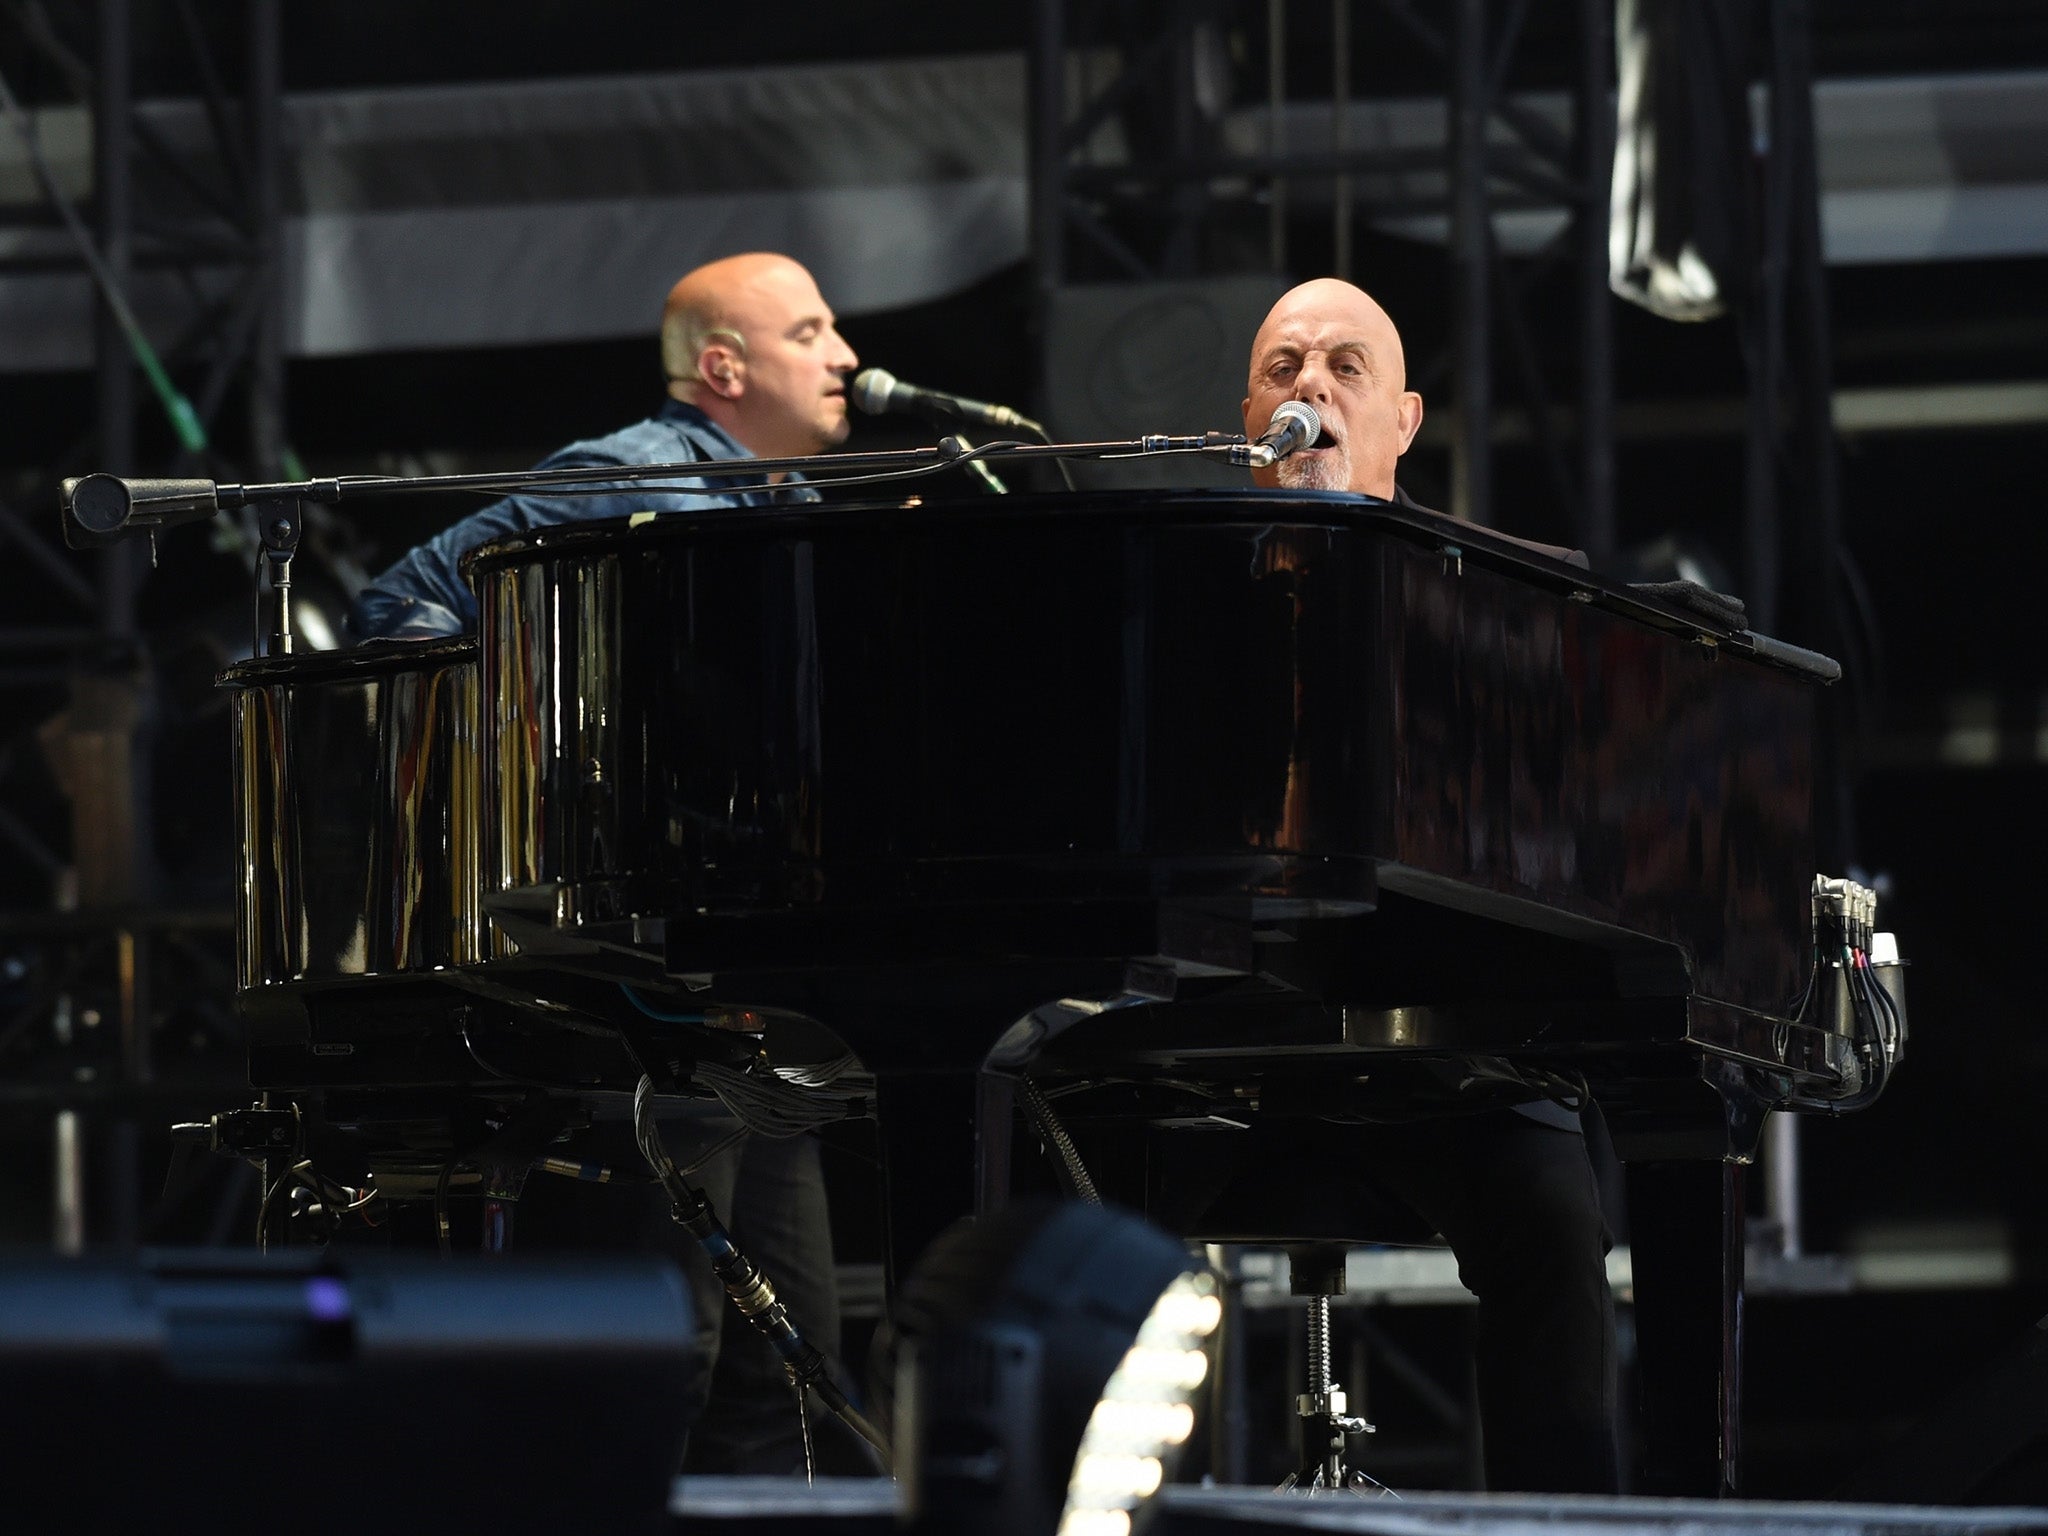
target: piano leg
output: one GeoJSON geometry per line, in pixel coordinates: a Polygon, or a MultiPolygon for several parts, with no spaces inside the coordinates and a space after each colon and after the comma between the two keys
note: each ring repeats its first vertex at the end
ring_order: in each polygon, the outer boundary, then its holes
{"type": "Polygon", "coordinates": [[[1745,1242],[1743,1168],[1735,1163],[1702,1160],[1627,1163],[1628,1224],[1634,1280],[1641,1437],[1638,1492],[1650,1495],[1732,1497],[1739,1491],[1741,1333],[1745,1242]]]}
{"type": "Polygon", "coordinates": [[[1010,1079],[970,1069],[899,1072],[876,1069],[876,1106],[884,1188],[884,1258],[886,1287],[891,1298],[928,1243],[960,1217],[1000,1206],[1009,1185],[1011,1086],[1010,1079]]]}

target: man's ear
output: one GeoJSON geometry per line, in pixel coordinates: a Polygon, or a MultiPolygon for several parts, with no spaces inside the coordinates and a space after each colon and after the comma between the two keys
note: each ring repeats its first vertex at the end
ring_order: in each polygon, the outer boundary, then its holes
{"type": "Polygon", "coordinates": [[[745,361],[734,348],[722,342],[712,341],[702,347],[697,360],[697,373],[707,388],[722,398],[735,399],[744,391],[745,361]]]}
{"type": "Polygon", "coordinates": [[[1399,453],[1405,454],[1419,430],[1424,414],[1423,400],[1419,392],[1407,391],[1402,395],[1397,412],[1397,424],[1399,432],[1399,453]]]}

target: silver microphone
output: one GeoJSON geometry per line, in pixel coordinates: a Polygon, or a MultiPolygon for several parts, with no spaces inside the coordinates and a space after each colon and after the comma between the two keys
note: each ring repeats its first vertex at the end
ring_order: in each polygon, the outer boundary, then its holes
{"type": "Polygon", "coordinates": [[[1287,400],[1276,408],[1266,429],[1254,442],[1232,447],[1229,456],[1230,463],[1253,468],[1265,468],[1315,442],[1322,430],[1319,415],[1311,405],[1299,400],[1287,400]]]}
{"type": "Polygon", "coordinates": [[[868,414],[906,412],[944,423],[957,421],[1042,434],[1038,424],[1014,409],[907,384],[884,369],[870,367],[855,375],[851,385],[851,398],[856,407],[868,414]]]}

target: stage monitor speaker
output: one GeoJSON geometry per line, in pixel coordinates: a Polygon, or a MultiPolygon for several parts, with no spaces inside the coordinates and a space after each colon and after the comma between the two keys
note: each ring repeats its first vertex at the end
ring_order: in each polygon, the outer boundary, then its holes
{"type": "Polygon", "coordinates": [[[1906,1504],[2048,1506],[2048,1318],[2043,1318],[2004,1356],[1981,1369],[1940,1400],[1923,1420],[1874,1459],[1836,1493],[1841,1498],[1864,1502],[1906,1504]]]}
{"type": "MultiPolygon", "coordinates": [[[[1048,311],[1045,384],[1046,425],[1057,441],[1121,440],[1154,433],[1241,432],[1248,357],[1255,331],[1288,282],[1276,275],[1177,282],[1136,282],[1069,286],[1053,290],[1048,311]]],[[[1155,459],[1071,463],[1076,484],[1085,487],[1249,487],[1248,473],[1213,458],[1177,455],[1155,459]]]]}
{"type": "Polygon", "coordinates": [[[679,1272],[655,1258],[571,1261],[275,1256],[208,1250],[149,1255],[137,1262],[0,1260],[0,1443],[6,1447],[9,1508],[46,1530],[349,1533],[443,1529],[515,1533],[662,1530],[684,1431],[685,1392],[699,1368],[689,1295],[679,1272]]]}

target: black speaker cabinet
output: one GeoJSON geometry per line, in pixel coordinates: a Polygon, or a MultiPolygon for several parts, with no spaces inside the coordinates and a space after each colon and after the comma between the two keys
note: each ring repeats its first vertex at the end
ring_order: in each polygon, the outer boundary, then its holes
{"type": "Polygon", "coordinates": [[[0,1436],[13,1511],[41,1511],[38,1528],[82,1531],[335,1532],[452,1530],[649,1532],[662,1529],[684,1425],[682,1399],[696,1361],[690,1299],[679,1273],[654,1259],[554,1261],[299,1257],[207,1251],[150,1255],[135,1263],[0,1259],[0,1436]]]}
{"type": "MultiPolygon", "coordinates": [[[[1055,289],[1049,297],[1046,346],[1045,421],[1057,441],[1120,440],[1152,433],[1240,432],[1251,341],[1269,309],[1288,285],[1277,275],[1192,281],[1074,285],[1055,289]]],[[[1082,488],[1249,486],[1248,473],[1211,458],[1176,456],[1154,459],[1072,463],[1069,470],[1082,488]]]]}

